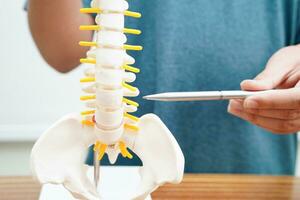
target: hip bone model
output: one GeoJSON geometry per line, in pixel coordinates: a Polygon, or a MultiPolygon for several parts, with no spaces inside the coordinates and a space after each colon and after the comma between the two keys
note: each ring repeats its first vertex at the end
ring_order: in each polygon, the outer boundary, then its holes
{"type": "Polygon", "coordinates": [[[84,85],[83,90],[87,95],[80,98],[86,102],[86,106],[90,109],[79,114],[70,114],[64,117],[43,133],[34,146],[31,155],[31,164],[33,173],[42,184],[48,183],[61,184],[77,199],[101,199],[96,187],[87,176],[87,166],[84,164],[87,150],[93,144],[97,162],[106,154],[113,165],[120,154],[129,159],[133,157],[128,149],[132,150],[141,160],[143,165],[140,169],[141,182],[135,194],[132,194],[132,199],[144,199],[159,186],[165,183],[178,183],[182,180],[184,169],[184,158],[180,148],[172,134],[160,119],[155,114],[147,114],[139,118],[129,113],[137,111],[138,103],[127,98],[138,96],[139,90],[127,83],[134,81],[139,69],[129,65],[134,64],[135,60],[125,52],[129,50],[142,50],[142,46],[129,45],[125,44],[127,39],[125,34],[141,34],[141,30],[124,28],[124,16],[137,18],[142,17],[140,13],[128,11],[128,3],[123,0],[93,0],[90,8],[82,8],[80,13],[96,13],[96,25],[85,25],[80,27],[81,30],[96,30],[96,39],[92,42],[80,42],[80,46],[88,46],[92,47],[87,53],[87,58],[83,58],[80,62],[94,65],[94,67],[85,71],[86,77],[80,80],[84,85]]]}

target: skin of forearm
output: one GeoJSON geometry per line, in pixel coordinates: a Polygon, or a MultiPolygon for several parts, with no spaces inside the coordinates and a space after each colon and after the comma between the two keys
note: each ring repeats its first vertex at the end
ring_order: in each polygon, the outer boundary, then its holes
{"type": "Polygon", "coordinates": [[[81,57],[85,57],[85,53],[89,49],[78,46],[79,40],[90,41],[92,37],[92,31],[80,31],[78,26],[86,24],[93,24],[93,18],[89,15],[80,14],[79,10],[82,6],[81,0],[29,0],[28,5],[28,16],[29,26],[34,40],[41,54],[48,64],[60,72],[67,72],[79,65],[79,60],[81,57]]]}

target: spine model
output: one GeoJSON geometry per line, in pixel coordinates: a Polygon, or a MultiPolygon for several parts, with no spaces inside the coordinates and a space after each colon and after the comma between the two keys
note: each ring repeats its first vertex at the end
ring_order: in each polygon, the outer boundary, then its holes
{"type": "MultiPolygon", "coordinates": [[[[95,144],[94,149],[98,155],[98,160],[101,160],[107,148],[118,149],[123,157],[132,158],[132,156],[128,151],[126,142],[123,136],[125,129],[130,132],[139,132],[138,123],[139,119],[131,114],[137,110],[138,104],[127,97],[139,96],[139,89],[128,84],[134,81],[136,77],[135,73],[139,73],[139,69],[129,65],[134,63],[134,59],[125,52],[129,50],[138,51],[142,50],[141,46],[130,45],[126,44],[127,39],[125,34],[141,34],[140,30],[125,28],[124,25],[125,16],[137,18],[141,17],[140,13],[128,11],[128,3],[124,0],[93,0],[91,4],[91,8],[85,8],[81,9],[81,13],[97,14],[95,21],[97,25],[86,25],[80,26],[80,30],[92,30],[96,31],[96,41],[82,41],[78,44],[82,46],[88,46],[92,48],[87,54],[87,58],[80,59],[81,63],[86,63],[95,65],[94,69],[87,69],[85,72],[86,77],[80,80],[84,83],[92,82],[82,90],[89,95],[80,97],[82,101],[86,101],[86,106],[92,110],[82,111],[83,118],[82,123],[85,125],[94,126],[97,141],[95,144]]],[[[117,154],[108,154],[112,163],[116,160],[117,154]]]]}
{"type": "MultiPolygon", "coordinates": [[[[128,3],[124,0],[93,0],[90,8],[82,8],[80,13],[91,14],[97,14],[94,25],[86,25],[80,26],[81,30],[96,31],[95,41],[81,41],[79,45],[91,47],[87,54],[86,58],[82,58],[81,62],[93,66],[85,71],[85,77],[80,80],[84,84],[83,89],[85,95],[80,97],[86,104],[87,110],[80,113],[71,113],[58,120],[41,135],[33,147],[31,154],[31,166],[33,175],[43,184],[61,184],[77,199],[97,200],[102,199],[129,199],[140,200],[149,199],[152,192],[160,186],[166,183],[180,183],[183,177],[184,169],[184,156],[175,138],[159,117],[152,113],[146,114],[138,118],[132,115],[139,106],[137,102],[132,101],[130,97],[135,97],[139,95],[139,89],[129,84],[135,81],[139,69],[130,65],[136,61],[125,52],[130,51],[139,51],[143,48],[139,46],[126,44],[127,40],[125,33],[139,35],[141,31],[124,27],[125,17],[141,18],[141,13],[128,11],[128,3]],[[85,166],[86,152],[93,144],[97,163],[107,153],[110,163],[115,163],[119,155],[130,159],[133,157],[128,149],[135,153],[140,159],[143,165],[139,169],[140,181],[135,191],[130,191],[116,198],[114,195],[121,195],[117,192],[107,196],[100,194],[96,184],[92,183],[89,176],[90,167],[85,166]]],[[[115,184],[116,179],[106,183],[100,183],[109,187],[109,191],[119,191],[115,184]]],[[[96,181],[99,174],[95,171],[94,177],[96,181]]]]}

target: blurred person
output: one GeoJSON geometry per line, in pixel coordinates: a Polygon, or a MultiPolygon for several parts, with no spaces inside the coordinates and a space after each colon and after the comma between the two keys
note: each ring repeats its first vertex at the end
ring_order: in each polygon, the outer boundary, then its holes
{"type": "MultiPolygon", "coordinates": [[[[290,174],[294,174],[297,148],[297,132],[300,127],[300,92],[299,85],[300,69],[299,22],[299,1],[295,0],[264,1],[258,0],[214,0],[210,1],[174,0],[141,0],[130,3],[130,10],[142,12],[143,16],[140,20],[126,18],[126,27],[142,29],[143,34],[139,36],[129,36],[128,43],[144,45],[144,52],[131,53],[141,70],[136,82],[141,92],[141,96],[157,92],[174,91],[225,90],[239,89],[240,82],[243,90],[256,90],[283,89],[265,94],[249,97],[243,101],[231,100],[228,106],[225,101],[203,102],[174,102],[170,103],[150,102],[138,99],[140,106],[139,115],[153,112],[161,117],[177,139],[185,155],[186,161],[185,172],[225,173],[290,174]],[[226,110],[239,118],[228,115],[226,110]],[[246,80],[252,77],[256,77],[251,80],[246,80]]],[[[88,49],[78,46],[78,41],[83,40],[88,41],[92,39],[93,32],[78,30],[79,25],[94,24],[94,16],[80,14],[79,10],[82,6],[89,7],[90,0],[29,0],[28,5],[28,18],[32,35],[44,59],[56,70],[64,73],[78,67],[80,58],[84,57],[88,49]]],[[[140,164],[137,158],[132,161],[119,159],[119,164],[140,164]]],[[[88,159],[91,164],[92,155],[88,159]]],[[[102,162],[107,163],[107,158],[102,162]]]]}

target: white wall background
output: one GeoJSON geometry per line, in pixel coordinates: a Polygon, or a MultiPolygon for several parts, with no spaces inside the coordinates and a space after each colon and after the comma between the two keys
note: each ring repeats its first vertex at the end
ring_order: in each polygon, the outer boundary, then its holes
{"type": "Polygon", "coordinates": [[[31,37],[28,26],[26,13],[23,9],[25,0],[2,0],[0,8],[0,95],[0,175],[14,175],[29,174],[29,158],[30,150],[34,142],[41,133],[55,121],[65,114],[72,112],[77,112],[82,108],[82,104],[79,100],[80,92],[79,78],[82,76],[83,66],[72,72],[65,75],[57,73],[52,69],[43,61],[36,48],[31,37]]]}
{"type": "Polygon", "coordinates": [[[56,72],[45,63],[39,54],[34,44],[29,31],[27,20],[27,14],[23,9],[25,0],[8,0],[6,1],[1,1],[0,12],[0,93],[1,93],[0,104],[0,174],[12,174],[17,173],[24,174],[29,173],[28,168],[28,154],[33,142],[40,134],[56,120],[67,113],[74,112],[78,112],[82,106],[79,97],[81,93],[79,79],[82,75],[82,67],[67,74],[61,74],[56,72]]]}

